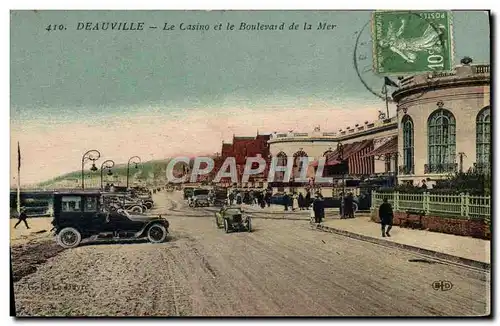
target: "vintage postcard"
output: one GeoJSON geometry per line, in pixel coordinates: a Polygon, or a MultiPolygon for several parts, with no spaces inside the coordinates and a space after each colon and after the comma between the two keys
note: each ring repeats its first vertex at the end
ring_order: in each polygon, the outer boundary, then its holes
{"type": "Polygon", "coordinates": [[[490,12],[441,10],[291,11],[167,11],[14,10],[10,12],[10,234],[12,315],[18,317],[137,316],[182,317],[323,316],[333,317],[400,316],[490,316],[491,308],[492,121],[491,117],[490,12]]]}

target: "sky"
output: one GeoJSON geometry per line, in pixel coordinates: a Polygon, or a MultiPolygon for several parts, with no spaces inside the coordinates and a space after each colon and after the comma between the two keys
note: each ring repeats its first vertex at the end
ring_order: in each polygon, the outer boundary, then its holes
{"type": "MultiPolygon", "coordinates": [[[[369,11],[64,11],[11,11],[10,77],[11,171],[16,171],[18,140],[22,151],[22,184],[39,182],[81,168],[81,155],[90,149],[99,149],[103,159],[113,159],[117,164],[126,162],[130,156],[139,155],[143,161],[179,155],[212,154],[219,151],[223,140],[229,142],[234,134],[244,136],[288,130],[307,132],[319,125],[322,131],[331,131],[368,120],[376,120],[379,110],[385,110],[385,103],[365,89],[357,75],[352,61],[356,35],[370,19],[369,11]],[[78,23],[115,22],[144,22],[144,31],[95,31],[77,30],[78,23]],[[285,31],[252,31],[238,30],[242,21],[251,24],[285,24],[285,31]],[[180,24],[209,24],[210,31],[178,30],[180,24]],[[218,23],[235,25],[235,30],[213,30],[218,23]],[[320,22],[337,26],[331,30],[316,30],[320,22]],[[47,25],[63,25],[63,30],[47,31],[47,25]],[[177,26],[175,31],[163,30],[164,24],[177,26]],[[295,22],[299,25],[299,30],[288,30],[288,26],[295,22]],[[312,24],[312,30],[302,30],[305,22],[312,24]]],[[[455,12],[453,22],[456,64],[465,55],[472,57],[475,63],[490,63],[489,17],[483,12],[455,12]]],[[[372,89],[381,89],[380,78],[370,72],[362,76],[372,89]]],[[[370,48],[365,47],[357,50],[370,56],[370,48]]],[[[364,29],[361,36],[369,41],[369,30],[364,29]]]]}

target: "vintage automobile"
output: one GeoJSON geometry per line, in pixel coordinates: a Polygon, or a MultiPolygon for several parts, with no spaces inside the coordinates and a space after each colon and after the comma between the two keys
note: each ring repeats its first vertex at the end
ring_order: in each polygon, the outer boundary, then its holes
{"type": "Polygon", "coordinates": [[[154,206],[154,202],[151,195],[150,195],[146,193],[138,193],[136,194],[131,196],[132,199],[140,199],[143,203],[144,207],[145,205],[147,209],[152,209],[154,206]]]}
{"type": "Polygon", "coordinates": [[[103,202],[106,207],[116,207],[116,205],[130,212],[137,213],[142,213],[149,209],[142,200],[138,198],[133,198],[127,194],[113,193],[106,193],[108,192],[102,194],[103,198],[103,202]],[[110,204],[115,204],[111,206],[110,204]]]}
{"type": "Polygon", "coordinates": [[[152,193],[149,189],[142,187],[138,187],[138,186],[130,188],[117,186],[114,186],[113,193],[122,196],[127,196],[134,200],[138,199],[142,200],[144,206],[148,209],[152,209],[154,205],[154,202],[152,198],[152,193]]]}
{"type": "Polygon", "coordinates": [[[195,188],[193,187],[184,187],[183,192],[183,198],[186,200],[190,198],[193,194],[193,192],[195,188]]]}
{"type": "Polygon", "coordinates": [[[242,210],[240,206],[223,206],[219,211],[215,213],[216,224],[218,228],[224,228],[225,232],[228,233],[231,231],[243,231],[252,232],[252,220],[251,216],[247,214],[242,210]]]}
{"type": "Polygon", "coordinates": [[[195,189],[194,189],[192,198],[189,203],[190,208],[191,207],[207,207],[210,205],[209,196],[210,190],[206,189],[199,188],[195,189]]]}
{"type": "Polygon", "coordinates": [[[211,199],[211,205],[220,207],[225,205],[227,202],[227,196],[228,196],[226,188],[215,187],[213,190],[213,195],[211,199]]]}
{"type": "Polygon", "coordinates": [[[160,215],[146,215],[132,214],[121,208],[112,211],[107,209],[103,204],[103,197],[101,192],[97,191],[88,191],[80,190],[76,191],[55,192],[53,197],[54,209],[54,215],[52,223],[56,236],[56,240],[59,245],[64,248],[72,248],[78,246],[82,240],[97,241],[107,239],[135,239],[146,238],[153,243],[159,243],[165,241],[168,234],[169,222],[160,215]]]}

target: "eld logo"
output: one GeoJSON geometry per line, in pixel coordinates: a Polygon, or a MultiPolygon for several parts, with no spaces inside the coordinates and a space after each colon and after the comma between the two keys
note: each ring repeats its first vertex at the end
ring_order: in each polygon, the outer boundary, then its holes
{"type": "Polygon", "coordinates": [[[448,291],[452,289],[453,288],[453,284],[449,281],[443,280],[439,281],[436,281],[432,283],[432,286],[434,290],[448,291]]]}

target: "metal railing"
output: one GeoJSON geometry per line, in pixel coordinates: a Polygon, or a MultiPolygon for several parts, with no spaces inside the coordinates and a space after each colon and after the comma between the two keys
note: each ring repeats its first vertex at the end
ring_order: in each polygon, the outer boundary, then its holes
{"type": "Polygon", "coordinates": [[[471,219],[485,219],[490,217],[491,213],[491,196],[471,196],[467,194],[452,195],[424,193],[420,194],[412,193],[387,192],[379,193],[373,190],[372,195],[372,209],[376,211],[386,197],[391,204],[394,211],[403,211],[412,210],[423,211],[428,215],[432,215],[448,217],[471,219]]]}

